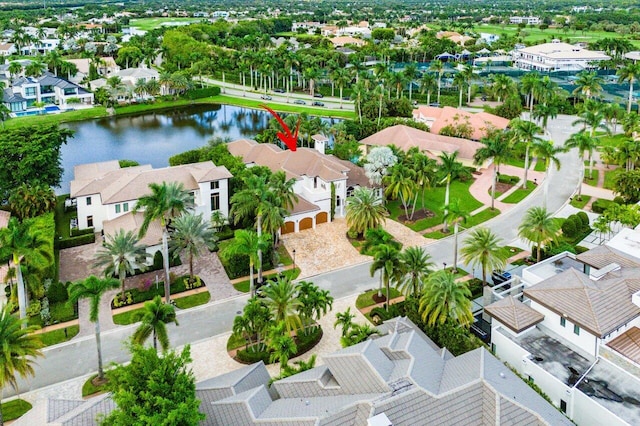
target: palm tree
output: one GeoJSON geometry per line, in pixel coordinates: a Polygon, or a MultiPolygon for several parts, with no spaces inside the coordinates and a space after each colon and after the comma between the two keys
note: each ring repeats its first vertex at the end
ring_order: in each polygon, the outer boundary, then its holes
{"type": "Polygon", "coordinates": [[[153,347],[157,352],[157,343],[159,342],[163,352],[167,351],[170,345],[167,331],[166,324],[173,322],[178,325],[175,309],[172,304],[163,303],[160,296],[155,296],[153,300],[145,302],[143,309],[139,314],[138,318],[141,322],[140,326],[137,328],[132,336],[132,343],[142,345],[152,334],[153,338],[153,347]]]}
{"type": "Polygon", "coordinates": [[[506,138],[506,133],[502,132],[492,132],[492,133],[480,141],[485,145],[476,151],[474,158],[475,164],[481,164],[490,158],[493,162],[493,171],[491,200],[491,209],[494,210],[495,190],[497,179],[497,174],[500,164],[503,164],[512,154],[511,148],[506,138]]]}
{"type": "MultiPolygon", "coordinates": [[[[584,130],[573,134],[565,141],[564,147],[569,149],[572,148],[577,148],[581,158],[581,183],[584,179],[584,170],[585,154],[588,153],[590,171],[592,167],[592,153],[597,147],[597,140],[584,130]]],[[[578,185],[578,194],[577,196],[580,200],[581,194],[581,189],[582,185],[578,185]]]]}
{"type": "Polygon", "coordinates": [[[427,93],[427,105],[429,105],[432,91],[437,87],[436,83],[437,81],[435,76],[431,73],[425,72],[422,76],[420,83],[420,89],[422,94],[427,93]]]}
{"type": "Polygon", "coordinates": [[[133,232],[120,229],[113,235],[107,235],[103,247],[95,254],[95,266],[104,268],[104,275],[112,277],[117,276],[121,284],[122,289],[121,298],[124,301],[125,285],[125,280],[127,273],[133,276],[136,268],[144,269],[148,255],[146,252],[145,247],[138,245],[139,240],[133,232]]]}
{"type": "Polygon", "coordinates": [[[332,309],[334,299],[330,294],[328,290],[322,290],[311,282],[301,281],[296,285],[297,297],[301,304],[298,309],[298,313],[301,318],[305,332],[309,326],[314,325],[314,320],[318,320],[332,309]]]}
{"type": "Polygon", "coordinates": [[[234,236],[234,240],[227,248],[225,253],[232,256],[248,256],[249,260],[250,282],[250,289],[252,298],[255,294],[255,286],[253,276],[254,267],[260,267],[261,260],[258,254],[258,252],[268,249],[269,240],[266,235],[258,236],[257,232],[246,230],[236,230],[234,236]]]}
{"type": "Polygon", "coordinates": [[[437,103],[439,104],[440,102],[441,90],[441,84],[442,76],[444,72],[444,65],[442,61],[438,60],[435,60],[431,62],[429,67],[429,71],[435,72],[437,75],[437,103]]]}
{"type": "Polygon", "coordinates": [[[566,151],[564,147],[556,146],[554,145],[553,141],[543,139],[534,143],[531,148],[532,154],[538,158],[539,161],[544,158],[545,164],[544,203],[543,205],[546,209],[549,178],[552,163],[560,171],[561,164],[557,155],[566,151]]]}
{"type": "MultiPolygon", "coordinates": [[[[399,282],[402,275],[402,265],[399,251],[393,247],[388,245],[379,245],[374,251],[374,259],[370,268],[370,273],[372,277],[377,270],[381,270],[381,279],[386,289],[386,310],[389,311],[390,295],[390,285],[392,280],[399,282]]],[[[381,297],[381,288],[379,288],[378,297],[381,297]]]]}
{"type": "Polygon", "coordinates": [[[440,162],[438,166],[438,172],[443,176],[444,176],[440,183],[444,182],[446,186],[445,191],[445,197],[444,204],[445,208],[444,215],[445,217],[443,227],[443,232],[448,232],[448,226],[446,217],[447,215],[447,208],[449,204],[450,188],[451,181],[465,174],[469,173],[460,161],[457,160],[458,152],[457,150],[450,154],[444,152],[439,156],[440,162]]]}
{"type": "Polygon", "coordinates": [[[459,103],[458,108],[462,108],[463,94],[465,86],[467,83],[467,77],[461,72],[459,72],[454,75],[453,84],[453,85],[458,87],[459,91],[459,103]]]}
{"type": "Polygon", "coordinates": [[[431,327],[437,324],[443,324],[450,320],[464,327],[469,327],[474,320],[472,312],[471,293],[465,282],[456,282],[455,276],[447,271],[441,270],[430,275],[420,300],[419,308],[423,320],[431,327]]]}
{"type": "Polygon", "coordinates": [[[540,104],[535,105],[532,113],[532,117],[540,122],[542,129],[542,133],[546,134],[548,123],[549,118],[555,119],[560,111],[556,102],[552,101],[553,102],[540,104]]]}
{"type": "Polygon", "coordinates": [[[12,78],[19,74],[23,72],[23,68],[20,62],[15,61],[11,61],[13,62],[10,62],[7,70],[9,73],[11,78],[12,78]]]}
{"type": "Polygon", "coordinates": [[[514,82],[510,77],[504,74],[495,74],[492,79],[492,88],[494,95],[498,97],[498,102],[501,102],[505,98],[510,95],[513,91],[514,82]]]}
{"type": "Polygon", "coordinates": [[[149,184],[151,194],[140,197],[133,210],[134,214],[140,210],[144,210],[144,219],[139,231],[140,238],[146,234],[152,221],[160,220],[160,225],[162,229],[162,247],[165,278],[164,286],[165,288],[165,302],[170,303],[170,290],[169,259],[168,242],[169,236],[168,227],[172,219],[183,212],[192,208],[194,204],[193,198],[181,183],[175,182],[168,183],[164,182],[161,184],[153,183],[149,184]]]}
{"type": "MultiPolygon", "coordinates": [[[[38,327],[34,326],[25,327],[26,319],[19,319],[12,315],[13,306],[10,304],[4,304],[0,309],[0,352],[0,394],[8,383],[17,392],[17,377],[18,375],[24,378],[35,374],[32,364],[35,358],[43,356],[41,349],[43,345],[39,336],[33,333],[38,327]]],[[[0,410],[0,425],[3,424],[2,412],[0,410]]]]}
{"type": "Polygon", "coordinates": [[[602,90],[603,79],[598,75],[596,71],[586,71],[586,70],[577,74],[577,78],[574,83],[576,86],[572,93],[583,97],[587,100],[591,99],[593,97],[598,95],[602,90]]]}
{"type": "Polygon", "coordinates": [[[473,230],[465,240],[461,253],[465,263],[481,267],[482,271],[483,284],[486,285],[486,274],[488,270],[503,269],[506,263],[506,256],[500,245],[503,241],[495,235],[490,229],[482,227],[473,230]]]}
{"type": "Polygon", "coordinates": [[[537,135],[542,133],[542,129],[532,122],[523,120],[519,118],[516,118],[511,121],[509,125],[513,139],[512,142],[517,143],[523,143],[525,146],[525,156],[523,185],[523,189],[527,189],[529,161],[530,160],[529,153],[531,144],[543,140],[537,135]]]}
{"type": "MultiPolygon", "coordinates": [[[[2,125],[3,130],[5,127],[5,121],[9,119],[10,117],[10,112],[11,112],[5,104],[1,104],[0,107],[0,122],[2,125]]],[[[0,87],[0,91],[4,88],[0,87]]]]}
{"type": "Polygon", "coordinates": [[[46,65],[38,60],[35,60],[25,67],[25,75],[28,77],[38,77],[42,75],[46,69],[46,65]]]}
{"type": "Polygon", "coordinates": [[[343,101],[343,90],[346,85],[351,82],[351,76],[349,70],[345,68],[339,68],[334,71],[332,75],[332,79],[339,88],[340,104],[340,110],[344,106],[342,105],[343,101]]]}
{"type": "Polygon", "coordinates": [[[293,338],[286,332],[284,323],[278,323],[269,330],[268,342],[268,346],[271,351],[270,358],[270,362],[279,361],[280,372],[282,375],[282,370],[287,367],[288,360],[297,353],[298,349],[293,338]]]}
{"type": "Polygon", "coordinates": [[[413,62],[406,65],[403,71],[404,76],[406,80],[409,84],[409,100],[412,100],[412,94],[413,82],[418,77],[417,63],[413,62]]]}
{"type": "Polygon", "coordinates": [[[524,73],[520,81],[521,93],[527,97],[527,103],[529,110],[530,114],[529,119],[532,119],[534,103],[534,98],[536,90],[539,87],[541,80],[540,74],[535,71],[524,73]]]}
{"type": "Polygon", "coordinates": [[[278,278],[276,281],[270,280],[267,285],[260,290],[265,304],[271,312],[272,317],[276,324],[283,323],[287,332],[300,328],[302,324],[298,311],[302,307],[302,303],[298,298],[298,288],[287,278],[278,278]]]}
{"type": "Polygon", "coordinates": [[[541,261],[541,248],[542,244],[548,241],[554,241],[560,228],[549,212],[543,207],[533,207],[528,209],[525,216],[518,229],[518,235],[522,238],[536,245],[537,249],[537,262],[541,261]]]}
{"type": "Polygon", "coordinates": [[[185,213],[175,219],[172,223],[174,230],[171,237],[171,250],[175,255],[187,251],[189,258],[189,270],[190,282],[194,281],[193,265],[193,261],[195,257],[199,256],[203,248],[214,249],[217,238],[214,233],[209,221],[204,220],[202,214],[185,213]]]}
{"type": "Polygon", "coordinates": [[[431,260],[431,255],[420,247],[415,246],[413,247],[408,247],[399,254],[402,265],[402,269],[405,274],[404,278],[399,285],[400,289],[407,297],[412,294],[416,299],[422,290],[424,281],[431,272],[435,264],[431,260]]]}
{"type": "Polygon", "coordinates": [[[95,324],[95,333],[98,357],[98,380],[104,380],[104,375],[102,357],[102,352],[100,334],[99,311],[101,299],[105,292],[119,287],[119,282],[112,278],[99,279],[93,275],[84,280],[72,283],[69,287],[69,303],[76,303],[80,299],[89,299],[89,320],[95,324]]]}
{"type": "Polygon", "coordinates": [[[446,220],[450,223],[454,223],[454,259],[452,267],[452,272],[457,274],[458,254],[458,238],[459,222],[465,222],[469,217],[469,213],[461,209],[459,200],[456,199],[447,206],[446,220]]]}
{"type": "Polygon", "coordinates": [[[382,201],[382,198],[376,194],[374,190],[366,187],[357,187],[354,191],[352,196],[347,199],[346,212],[346,218],[347,224],[350,230],[360,235],[364,235],[365,231],[380,226],[383,222],[388,213],[382,201]]]}
{"type": "Polygon", "coordinates": [[[383,178],[386,184],[385,193],[387,196],[395,199],[399,198],[405,211],[405,216],[407,220],[411,220],[412,218],[416,203],[414,197],[417,198],[418,193],[417,188],[415,172],[409,168],[397,163],[392,169],[390,174],[383,178]],[[408,204],[413,200],[413,208],[412,215],[409,217],[408,208],[408,204]]]}
{"type": "Polygon", "coordinates": [[[22,268],[24,264],[30,265],[32,268],[41,270],[45,268],[53,261],[52,254],[49,248],[50,243],[39,233],[29,228],[27,224],[21,223],[15,218],[11,218],[6,228],[0,229],[0,256],[5,259],[11,257],[14,266],[17,279],[17,287],[20,316],[21,319],[26,317],[27,302],[25,285],[22,268]]]}
{"type": "Polygon", "coordinates": [[[631,107],[633,99],[633,89],[635,81],[640,77],[640,63],[633,62],[626,65],[618,69],[617,73],[618,77],[618,83],[621,84],[626,81],[630,82],[629,83],[629,91],[628,98],[627,113],[631,112],[631,107]]]}

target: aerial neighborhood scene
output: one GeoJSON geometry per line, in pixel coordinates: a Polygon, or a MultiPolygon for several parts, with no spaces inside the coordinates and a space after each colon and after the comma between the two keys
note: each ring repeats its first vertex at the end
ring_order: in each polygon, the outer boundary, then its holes
{"type": "Polygon", "coordinates": [[[580,0],[469,2],[465,1],[331,0],[322,2],[165,0],[4,0],[0,8],[0,426],[173,425],[350,425],[373,426],[430,425],[640,425],[640,2],[580,0]]]}

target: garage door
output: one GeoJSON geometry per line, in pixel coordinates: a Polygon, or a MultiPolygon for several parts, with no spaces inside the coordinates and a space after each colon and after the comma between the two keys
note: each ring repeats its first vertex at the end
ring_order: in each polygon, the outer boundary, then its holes
{"type": "Polygon", "coordinates": [[[294,222],[288,221],[290,222],[285,222],[284,226],[281,229],[281,233],[284,234],[291,233],[295,231],[295,226],[294,222]]]}
{"type": "Polygon", "coordinates": [[[299,228],[301,231],[307,229],[309,229],[313,227],[313,220],[310,218],[305,218],[300,221],[299,228]]]}
{"type": "Polygon", "coordinates": [[[316,224],[326,223],[328,220],[328,216],[327,212],[321,212],[317,214],[316,219],[316,224]]]}

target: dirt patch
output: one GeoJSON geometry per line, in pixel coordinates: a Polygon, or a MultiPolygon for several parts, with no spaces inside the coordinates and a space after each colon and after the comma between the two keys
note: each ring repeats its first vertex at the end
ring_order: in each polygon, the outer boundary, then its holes
{"type": "MultiPolygon", "coordinates": [[[[512,188],[513,188],[514,185],[500,182],[497,182],[496,185],[496,193],[500,193],[503,194],[512,188]]],[[[491,190],[488,191],[491,192],[491,190]]]]}
{"type": "Polygon", "coordinates": [[[379,297],[377,293],[372,296],[373,301],[377,304],[380,303],[387,301],[386,300],[386,296],[382,295],[380,296],[379,297]]]}
{"type": "Polygon", "coordinates": [[[407,218],[407,216],[405,215],[398,216],[398,221],[404,223],[410,223],[423,219],[430,218],[435,216],[434,212],[427,209],[421,209],[415,211],[413,216],[412,219],[407,218]]]}

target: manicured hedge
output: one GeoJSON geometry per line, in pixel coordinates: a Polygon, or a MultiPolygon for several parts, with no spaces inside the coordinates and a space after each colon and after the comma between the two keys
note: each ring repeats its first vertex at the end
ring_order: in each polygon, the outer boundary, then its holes
{"type": "Polygon", "coordinates": [[[208,88],[194,89],[190,90],[185,93],[184,97],[191,100],[220,95],[221,89],[218,87],[206,87],[208,88]]]}
{"type": "Polygon", "coordinates": [[[603,213],[606,209],[615,204],[615,202],[610,200],[602,199],[596,199],[592,204],[592,211],[599,214],[603,213]]]}
{"type": "Polygon", "coordinates": [[[53,282],[49,287],[46,295],[50,303],[53,304],[62,302],[66,302],[68,299],[68,292],[66,284],[59,282],[53,282]]]}
{"type": "Polygon", "coordinates": [[[94,234],[95,232],[93,227],[89,228],[83,229],[77,229],[75,228],[71,229],[70,234],[71,237],[75,237],[83,235],[94,234]]]}
{"type": "MultiPolygon", "coordinates": [[[[221,260],[226,271],[230,279],[234,279],[239,277],[243,277],[249,275],[249,257],[245,255],[237,255],[233,256],[229,254],[227,250],[221,251],[221,260]]],[[[273,247],[270,243],[268,247],[262,254],[263,264],[262,270],[265,271],[273,268],[273,264],[272,260],[273,256],[273,247]]]]}
{"type": "Polygon", "coordinates": [[[93,243],[95,242],[95,233],[90,233],[92,234],[87,234],[69,238],[67,239],[61,239],[56,241],[56,248],[61,249],[65,249],[93,243]]]}

